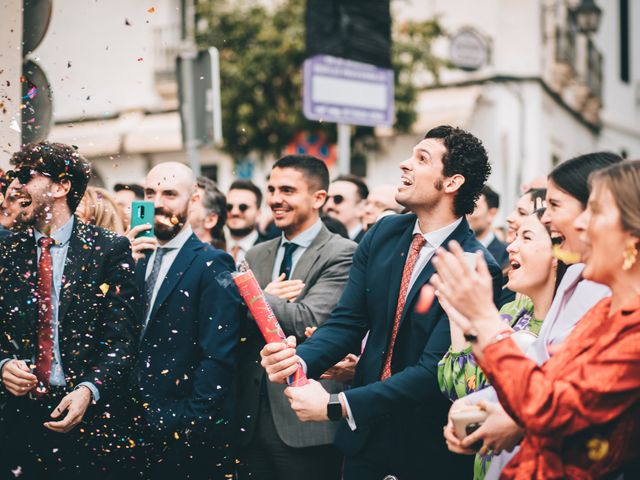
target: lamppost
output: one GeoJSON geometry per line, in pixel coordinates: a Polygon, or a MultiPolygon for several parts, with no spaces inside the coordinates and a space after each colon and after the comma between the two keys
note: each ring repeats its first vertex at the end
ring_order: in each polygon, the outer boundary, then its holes
{"type": "Polygon", "coordinates": [[[602,14],[602,10],[596,5],[595,0],[581,0],[579,5],[576,6],[571,12],[573,20],[579,32],[588,37],[593,34],[598,30],[602,14]]]}

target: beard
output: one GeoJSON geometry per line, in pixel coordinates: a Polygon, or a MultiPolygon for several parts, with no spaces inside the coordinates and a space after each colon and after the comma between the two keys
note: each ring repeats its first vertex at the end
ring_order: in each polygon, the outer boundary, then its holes
{"type": "Polygon", "coordinates": [[[173,212],[163,209],[159,209],[155,211],[155,217],[154,228],[156,237],[162,241],[168,241],[172,239],[180,232],[187,222],[188,216],[188,202],[180,212],[173,212]],[[162,222],[158,219],[162,217],[162,222]]]}
{"type": "Polygon", "coordinates": [[[229,228],[229,231],[234,238],[244,238],[255,230],[255,226],[246,226],[248,227],[238,228],[229,228]]]}

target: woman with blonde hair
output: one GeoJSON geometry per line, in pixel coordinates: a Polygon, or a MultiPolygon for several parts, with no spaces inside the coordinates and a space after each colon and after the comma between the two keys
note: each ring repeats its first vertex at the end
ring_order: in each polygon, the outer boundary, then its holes
{"type": "Polygon", "coordinates": [[[81,201],[75,213],[83,222],[102,227],[123,236],[125,229],[115,201],[105,189],[97,187],[88,186],[84,196],[81,201]]]}

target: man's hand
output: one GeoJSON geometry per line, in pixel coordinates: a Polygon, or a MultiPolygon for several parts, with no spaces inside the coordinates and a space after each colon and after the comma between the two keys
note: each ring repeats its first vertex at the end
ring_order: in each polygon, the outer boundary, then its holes
{"type": "Polygon", "coordinates": [[[313,421],[317,422],[328,421],[327,412],[327,406],[329,402],[330,395],[323,387],[320,383],[310,378],[308,385],[300,387],[289,387],[285,389],[284,394],[288,399],[292,408],[301,422],[306,422],[313,421]]]}
{"type": "Polygon", "coordinates": [[[155,237],[151,237],[143,236],[136,238],[137,235],[152,228],[151,224],[143,224],[126,231],[125,236],[130,240],[132,247],[132,255],[136,263],[145,256],[145,251],[150,250],[155,250],[159,244],[155,237]]]}
{"type": "Polygon", "coordinates": [[[281,342],[267,343],[260,353],[262,358],[261,365],[266,369],[270,382],[282,384],[286,382],[287,378],[298,370],[299,359],[296,355],[296,339],[293,335],[287,338],[287,343],[281,342]]]}
{"type": "Polygon", "coordinates": [[[285,280],[285,274],[283,273],[274,281],[270,283],[265,287],[264,291],[279,298],[289,301],[294,301],[300,294],[304,288],[305,284],[300,280],[285,280]]]}
{"type": "Polygon", "coordinates": [[[64,411],[68,411],[66,415],[61,421],[52,421],[43,423],[45,427],[53,431],[60,433],[66,433],[73,429],[78,424],[82,421],[84,415],[92,399],[92,395],[90,389],[84,386],[81,386],[65,396],[51,414],[51,418],[55,419],[60,417],[64,411]]]}
{"type": "Polygon", "coordinates": [[[483,446],[478,453],[485,456],[490,450],[496,455],[505,450],[509,452],[517,445],[524,435],[524,430],[517,425],[505,411],[499,403],[491,402],[479,402],[477,405],[488,413],[488,417],[477,430],[462,440],[462,446],[466,448],[479,440],[483,440],[483,446]]]}
{"type": "Polygon", "coordinates": [[[344,359],[326,371],[320,378],[328,380],[333,380],[348,384],[352,382],[355,375],[355,370],[360,357],[353,354],[348,354],[344,359]]]}
{"type": "Polygon", "coordinates": [[[37,377],[32,373],[27,365],[24,361],[12,359],[5,363],[2,368],[2,381],[6,389],[14,396],[23,396],[27,394],[37,386],[37,377]]]}

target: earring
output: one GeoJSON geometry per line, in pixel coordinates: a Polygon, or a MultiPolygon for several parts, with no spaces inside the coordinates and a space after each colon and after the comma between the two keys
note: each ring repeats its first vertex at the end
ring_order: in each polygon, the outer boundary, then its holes
{"type": "Polygon", "coordinates": [[[625,250],[623,254],[624,261],[622,267],[622,271],[626,271],[630,270],[635,263],[637,258],[638,252],[637,248],[636,248],[635,244],[630,244],[625,250]]]}

